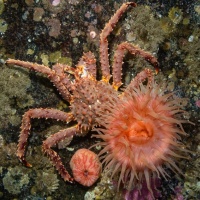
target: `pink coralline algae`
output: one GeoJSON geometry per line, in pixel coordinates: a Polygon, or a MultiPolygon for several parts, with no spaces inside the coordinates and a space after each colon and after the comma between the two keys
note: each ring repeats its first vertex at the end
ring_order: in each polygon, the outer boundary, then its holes
{"type": "Polygon", "coordinates": [[[175,196],[173,200],[184,200],[184,196],[182,194],[182,187],[178,185],[179,186],[176,186],[174,190],[175,194],[175,196]]]}
{"type": "Polygon", "coordinates": [[[58,6],[60,4],[60,0],[51,0],[51,4],[54,6],[58,6]]]}
{"type": "Polygon", "coordinates": [[[61,28],[61,24],[59,20],[60,19],[53,18],[51,19],[49,19],[47,23],[47,26],[51,27],[50,28],[49,34],[50,36],[55,38],[59,36],[61,28]]]}
{"type": "Polygon", "coordinates": [[[200,99],[195,102],[196,106],[200,108],[200,99]]]}

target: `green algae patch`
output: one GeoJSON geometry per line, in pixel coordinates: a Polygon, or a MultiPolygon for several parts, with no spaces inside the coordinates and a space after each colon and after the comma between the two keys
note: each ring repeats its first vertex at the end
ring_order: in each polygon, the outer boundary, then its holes
{"type": "Polygon", "coordinates": [[[56,51],[56,52],[51,53],[49,57],[50,62],[55,63],[59,62],[58,61],[61,57],[61,52],[60,51],[56,51]]]}
{"type": "Polygon", "coordinates": [[[49,56],[43,53],[42,53],[40,57],[41,59],[43,64],[47,66],[49,65],[49,56]]]}
{"type": "Polygon", "coordinates": [[[58,61],[59,63],[66,64],[70,66],[72,66],[72,59],[69,57],[61,57],[58,61]]]}
{"type": "Polygon", "coordinates": [[[0,69],[0,91],[1,89],[0,98],[0,121],[4,123],[0,123],[0,128],[5,128],[10,124],[15,125],[19,125],[21,121],[21,117],[22,116],[17,113],[18,108],[22,108],[22,109],[32,105],[34,101],[31,95],[27,93],[27,89],[30,87],[31,83],[28,73],[24,70],[10,66],[8,69],[8,67],[4,68],[4,67],[0,69]]]}
{"type": "MultiPolygon", "coordinates": [[[[69,57],[62,57],[61,52],[60,51],[56,51],[56,52],[51,53],[49,57],[49,61],[53,63],[59,63],[66,64],[70,66],[72,65],[72,59],[69,57]]],[[[43,57],[44,59],[44,54],[43,57]]]]}
{"type": "Polygon", "coordinates": [[[4,19],[0,19],[0,33],[5,33],[7,29],[8,25],[6,21],[4,19]]]}
{"type": "Polygon", "coordinates": [[[3,0],[0,0],[0,14],[2,14],[4,10],[5,7],[4,4],[3,0]]]}

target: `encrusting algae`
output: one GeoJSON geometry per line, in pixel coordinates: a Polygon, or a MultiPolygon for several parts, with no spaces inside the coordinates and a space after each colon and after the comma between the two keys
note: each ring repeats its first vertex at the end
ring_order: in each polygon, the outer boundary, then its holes
{"type": "Polygon", "coordinates": [[[34,183],[35,181],[35,185],[31,188],[32,193],[39,194],[43,195],[41,196],[46,196],[51,194],[57,190],[59,186],[59,181],[57,177],[57,174],[54,173],[54,169],[52,168],[51,168],[44,171],[45,170],[39,170],[35,173],[37,173],[34,183]]]}
{"type": "Polygon", "coordinates": [[[27,172],[31,170],[26,170],[21,168],[20,166],[17,166],[12,168],[10,167],[6,170],[8,170],[6,174],[3,179],[4,188],[10,193],[13,194],[18,194],[20,193],[22,188],[27,186],[30,180],[29,176],[27,172]]]}
{"type": "Polygon", "coordinates": [[[133,11],[130,11],[125,23],[123,24],[124,30],[125,28],[126,40],[128,41],[138,45],[143,49],[147,50],[151,52],[157,53],[158,47],[161,42],[163,42],[164,38],[164,34],[165,34],[160,25],[160,21],[155,16],[153,12],[149,6],[138,5],[133,11]]]}
{"type": "Polygon", "coordinates": [[[31,106],[34,102],[32,97],[31,94],[27,94],[27,89],[30,87],[31,83],[30,79],[27,74],[26,70],[8,69],[8,68],[4,66],[0,68],[1,79],[0,80],[0,86],[1,90],[0,97],[0,118],[1,122],[0,124],[0,128],[4,128],[8,127],[9,124],[15,125],[19,125],[21,120],[19,115],[14,105],[14,104],[18,106],[17,107],[21,108],[25,108],[31,106]]]}
{"type": "Polygon", "coordinates": [[[175,24],[179,24],[183,18],[183,12],[178,7],[175,7],[171,8],[168,14],[169,17],[171,21],[175,24]]]}

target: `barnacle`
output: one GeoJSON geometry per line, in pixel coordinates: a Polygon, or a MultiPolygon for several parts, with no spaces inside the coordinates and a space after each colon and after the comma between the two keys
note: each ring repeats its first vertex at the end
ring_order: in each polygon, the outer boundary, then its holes
{"type": "Polygon", "coordinates": [[[28,76],[24,71],[17,69],[10,69],[2,67],[0,70],[0,86],[1,90],[0,97],[0,111],[1,109],[0,118],[1,122],[0,124],[0,128],[6,128],[10,122],[13,125],[18,125],[20,122],[20,118],[16,110],[16,105],[21,108],[25,108],[27,106],[31,106],[33,103],[33,99],[31,95],[27,94],[26,90],[30,85],[31,82],[28,76]]]}
{"type": "Polygon", "coordinates": [[[17,148],[17,144],[16,143],[12,143],[6,144],[2,136],[0,138],[0,154],[1,162],[1,166],[5,168],[13,166],[16,166],[18,163],[18,159],[16,157],[15,153],[17,148]]]}
{"type": "Polygon", "coordinates": [[[160,24],[160,25],[163,31],[167,34],[168,34],[174,31],[175,29],[175,24],[171,21],[169,17],[163,17],[162,19],[161,17],[160,24]]]}
{"type": "Polygon", "coordinates": [[[85,196],[84,197],[85,200],[98,199],[115,199],[115,195],[118,195],[116,199],[120,199],[119,194],[120,193],[116,193],[115,187],[113,187],[113,178],[114,180],[116,178],[114,177],[111,178],[111,171],[107,170],[104,170],[101,175],[101,179],[100,180],[97,184],[96,187],[92,188],[86,192],[85,196]]]}
{"type": "Polygon", "coordinates": [[[200,192],[200,181],[198,181],[195,185],[193,189],[195,190],[193,191],[200,192]]]}
{"type": "Polygon", "coordinates": [[[196,149],[194,149],[195,155],[194,153],[194,157],[191,161],[184,174],[185,178],[184,186],[183,190],[183,194],[188,195],[193,198],[190,199],[199,199],[200,191],[200,181],[199,179],[200,169],[199,165],[200,167],[200,142],[199,144],[200,139],[200,135],[198,132],[197,135],[194,139],[194,145],[195,143],[198,144],[193,146],[196,146],[196,149]]]}
{"type": "Polygon", "coordinates": [[[39,170],[42,168],[49,168],[53,165],[52,164],[48,158],[44,155],[42,154],[41,149],[39,146],[38,147],[34,147],[34,151],[35,153],[33,157],[30,153],[28,156],[27,156],[30,161],[34,164],[34,169],[39,170]]]}
{"type": "Polygon", "coordinates": [[[4,139],[2,135],[0,135],[0,148],[2,148],[5,143],[4,139]]]}
{"type": "Polygon", "coordinates": [[[124,26],[126,30],[126,39],[131,42],[137,43],[140,47],[146,50],[153,52],[157,51],[158,47],[159,44],[163,41],[164,37],[164,32],[161,28],[160,22],[154,15],[150,7],[146,6],[138,6],[132,11],[130,13],[127,18],[125,23],[124,26]]]}
{"type": "Polygon", "coordinates": [[[186,55],[184,57],[184,63],[186,64],[188,72],[188,79],[184,80],[188,82],[188,86],[189,87],[187,91],[186,92],[190,94],[194,92],[195,89],[197,92],[199,87],[200,89],[200,83],[198,77],[200,77],[199,65],[200,57],[200,32],[199,28],[195,28],[193,32],[183,44],[183,45],[180,46],[183,51],[184,51],[186,55]],[[189,83],[193,83],[191,84],[189,84],[189,83]]]}
{"type": "Polygon", "coordinates": [[[54,173],[54,169],[52,168],[45,170],[38,170],[37,172],[37,176],[35,180],[35,186],[34,186],[37,192],[43,195],[48,195],[55,191],[58,187],[59,185],[59,181],[56,174],[54,173]]]}
{"type": "Polygon", "coordinates": [[[175,24],[179,24],[181,21],[183,17],[183,12],[177,7],[172,7],[169,12],[168,15],[171,21],[175,24]]]}
{"type": "Polygon", "coordinates": [[[22,169],[21,167],[17,166],[13,168],[9,167],[8,170],[7,174],[4,176],[3,181],[4,188],[10,193],[13,194],[19,194],[21,191],[22,187],[27,186],[29,182],[29,177],[27,173],[24,171],[27,171],[28,170],[24,168],[22,169]]]}

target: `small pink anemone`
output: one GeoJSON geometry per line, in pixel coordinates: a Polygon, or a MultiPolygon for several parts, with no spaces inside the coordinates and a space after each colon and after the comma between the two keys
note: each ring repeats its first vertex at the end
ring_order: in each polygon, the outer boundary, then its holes
{"type": "Polygon", "coordinates": [[[93,152],[87,149],[80,149],[75,152],[75,153],[72,157],[72,158],[70,162],[70,166],[72,170],[74,178],[77,182],[85,186],[89,186],[88,187],[92,185],[96,182],[100,175],[101,169],[101,164],[97,155],[93,152]]]}

